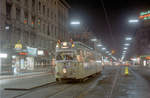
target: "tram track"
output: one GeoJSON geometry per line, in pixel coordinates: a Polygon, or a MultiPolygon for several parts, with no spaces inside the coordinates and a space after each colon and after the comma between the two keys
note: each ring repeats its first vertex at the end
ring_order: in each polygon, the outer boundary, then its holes
{"type": "MultiPolygon", "coordinates": [[[[104,85],[110,85],[109,88],[111,88],[111,89],[115,87],[114,85],[112,88],[113,81],[115,81],[115,77],[117,77],[116,72],[117,74],[117,70],[116,69],[110,70],[112,69],[108,69],[109,72],[106,72],[99,77],[99,75],[98,75],[95,77],[91,78],[83,83],[71,83],[67,84],[54,82],[55,83],[51,83],[40,87],[34,88],[30,90],[21,90],[25,92],[23,92],[13,97],[10,98],[37,98],[35,97],[40,98],[60,98],[60,97],[65,95],[66,96],[71,96],[67,98],[86,98],[87,95],[91,93],[92,94],[91,92],[95,91],[95,88],[99,86],[102,86],[100,87],[106,89],[109,87],[104,85]],[[112,80],[111,83],[106,83],[111,80],[112,80]],[[44,95],[40,95],[40,93],[42,94],[44,95]],[[52,90],[54,91],[51,91],[52,90]],[[70,95],[71,94],[73,95],[70,95]]],[[[110,90],[105,91],[103,92],[108,92],[104,94],[109,95],[110,95],[110,90]]],[[[112,92],[113,94],[113,89],[112,92]]],[[[108,98],[107,95],[106,97],[108,98]]],[[[110,96],[109,98],[111,98],[110,96]]]]}
{"type": "MultiPolygon", "coordinates": [[[[34,92],[35,92],[42,89],[51,88],[49,87],[54,86],[60,84],[56,82],[49,84],[39,87],[33,89],[19,95],[12,97],[13,98],[23,98],[21,97],[25,98],[26,95],[31,94],[34,92]]],[[[64,92],[64,91],[69,89],[77,85],[71,84],[68,85],[66,85],[66,86],[59,89],[55,92],[45,96],[44,98],[49,98],[54,96],[62,92],[64,92]]],[[[25,89],[24,91],[26,91],[25,89]]]]}
{"type": "Polygon", "coordinates": [[[55,96],[58,95],[58,94],[63,92],[75,86],[77,86],[72,84],[70,87],[70,85],[64,88],[58,90],[58,91],[47,96],[44,98],[50,98],[55,96]]]}
{"type": "MultiPolygon", "coordinates": [[[[94,88],[96,88],[97,85],[98,85],[99,81],[103,81],[103,78],[100,78],[93,82],[95,82],[90,84],[90,86],[89,85],[87,87],[84,88],[85,90],[82,91],[80,94],[72,98],[85,98],[85,96],[87,96],[89,92],[91,92],[94,88]]],[[[107,98],[112,98],[112,95],[118,79],[119,73],[121,72],[118,70],[115,72],[114,78],[112,82],[111,90],[109,92],[106,93],[106,96],[107,98]]],[[[105,78],[110,78],[110,76],[108,75],[108,76],[106,76],[105,78]]],[[[109,74],[111,74],[109,73],[109,74]]]]}

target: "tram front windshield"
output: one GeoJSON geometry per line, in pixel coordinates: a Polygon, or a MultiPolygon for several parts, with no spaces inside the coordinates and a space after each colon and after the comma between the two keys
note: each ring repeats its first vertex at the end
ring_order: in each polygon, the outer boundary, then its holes
{"type": "Polygon", "coordinates": [[[75,58],[75,56],[74,51],[65,51],[61,52],[57,52],[56,59],[57,60],[74,60],[75,58]]]}

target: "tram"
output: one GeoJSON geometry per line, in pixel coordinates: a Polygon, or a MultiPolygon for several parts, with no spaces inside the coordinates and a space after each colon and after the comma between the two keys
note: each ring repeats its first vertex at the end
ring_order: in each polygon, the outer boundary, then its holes
{"type": "Polygon", "coordinates": [[[59,41],[56,46],[56,54],[55,58],[56,60],[55,73],[56,81],[73,80],[82,80],[86,78],[99,73],[102,72],[103,68],[102,64],[101,63],[101,59],[102,55],[99,53],[98,53],[91,48],[84,44],[80,42],[61,42],[59,41]]]}

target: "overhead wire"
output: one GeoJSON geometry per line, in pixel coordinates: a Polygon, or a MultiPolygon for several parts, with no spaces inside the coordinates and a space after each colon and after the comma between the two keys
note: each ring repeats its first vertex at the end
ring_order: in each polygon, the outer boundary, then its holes
{"type": "Polygon", "coordinates": [[[115,48],[115,41],[113,35],[112,28],[109,20],[108,13],[105,7],[103,0],[100,0],[104,11],[105,17],[108,27],[109,32],[113,43],[113,47],[115,48]]]}

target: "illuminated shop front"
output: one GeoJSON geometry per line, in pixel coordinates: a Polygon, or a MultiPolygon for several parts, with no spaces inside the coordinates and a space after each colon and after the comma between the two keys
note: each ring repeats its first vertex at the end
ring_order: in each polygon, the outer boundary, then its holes
{"type": "Polygon", "coordinates": [[[150,55],[144,55],[146,56],[141,56],[141,64],[146,67],[150,67],[150,55]]]}
{"type": "Polygon", "coordinates": [[[51,59],[52,61],[51,57],[52,58],[50,53],[46,50],[42,49],[44,50],[40,49],[38,51],[37,49],[36,63],[36,67],[38,67],[39,69],[39,67],[43,68],[46,67],[50,67],[51,63],[51,59]]]}
{"type": "Polygon", "coordinates": [[[12,67],[13,67],[15,72],[20,72],[28,70],[34,70],[35,66],[35,58],[37,54],[37,48],[27,47],[26,48],[21,50],[17,50],[12,57],[12,67]]]}

